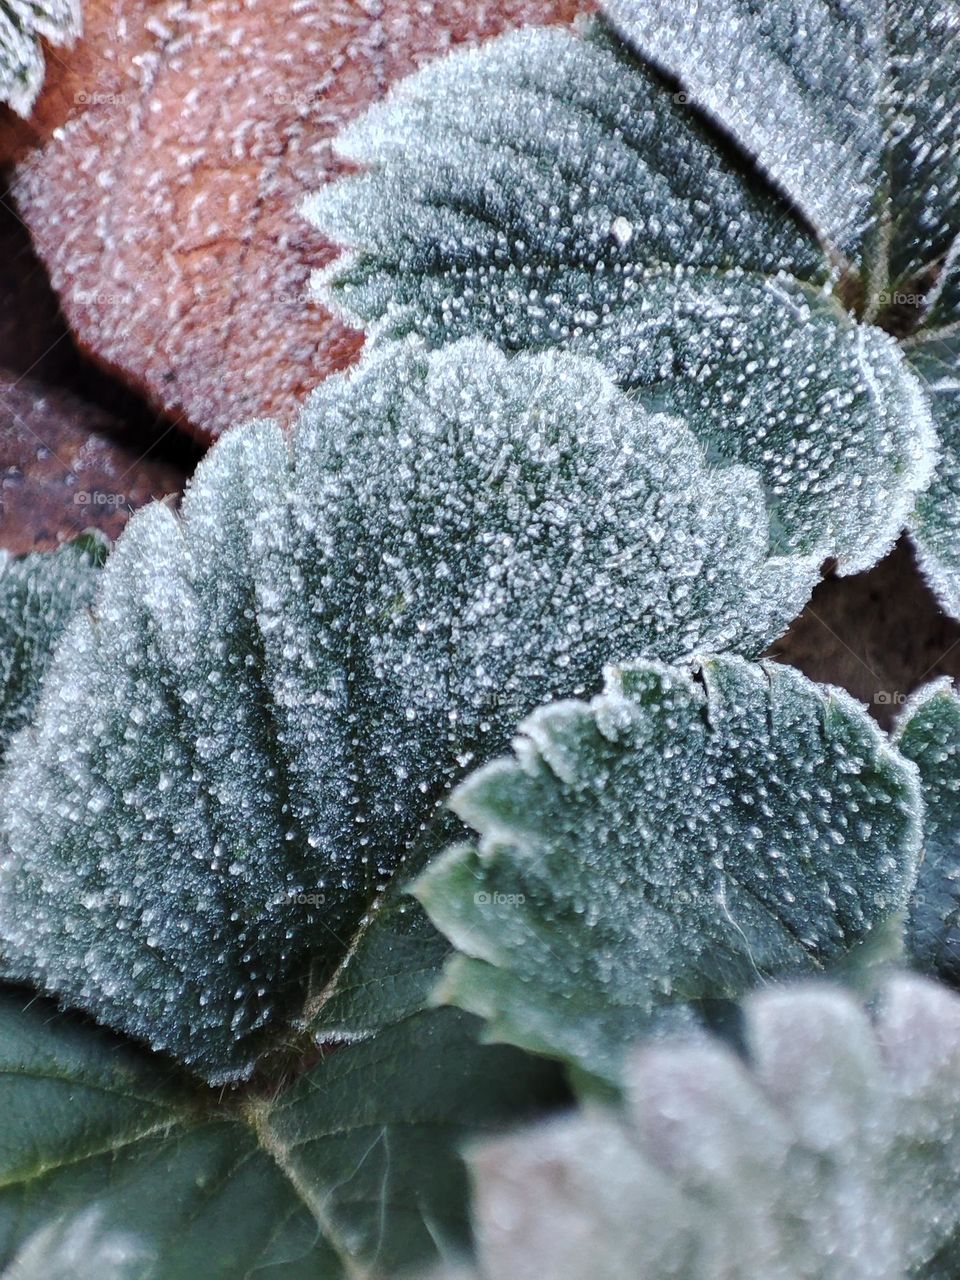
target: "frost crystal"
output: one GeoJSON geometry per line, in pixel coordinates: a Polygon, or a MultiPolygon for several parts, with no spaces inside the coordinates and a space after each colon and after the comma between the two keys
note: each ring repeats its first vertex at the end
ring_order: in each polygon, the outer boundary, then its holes
{"type": "Polygon", "coordinates": [[[477,1280],[714,1280],[753,1276],[765,1280],[900,1280],[954,1276],[960,1216],[960,999],[923,979],[897,975],[880,992],[878,1011],[871,1020],[850,995],[820,985],[759,993],[745,1005],[746,1062],[708,1038],[672,1041],[642,1049],[627,1068],[627,1106],[622,1113],[594,1110],[493,1142],[473,1153],[478,1262],[477,1280]]]}
{"type": "Polygon", "coordinates": [[[904,709],[894,732],[900,751],[918,766],[925,808],[924,855],[911,909],[906,942],[914,964],[955,983],[960,977],[960,701],[947,678],[929,684],[912,697],[904,709]]]}
{"type": "Polygon", "coordinates": [[[920,803],[915,776],[857,704],[840,691],[824,692],[790,668],[718,657],[687,668],[644,662],[610,672],[606,692],[589,703],[570,702],[539,709],[521,728],[515,756],[481,768],[455,791],[450,804],[482,836],[476,847],[458,846],[425,870],[413,887],[431,918],[460,952],[449,964],[438,996],[489,1018],[491,1036],[563,1058],[598,1077],[616,1081],[624,1048],[650,1019],[684,1004],[731,998],[768,976],[828,966],[906,904],[916,876],[920,803]]]}
{"type": "Polygon", "coordinates": [[[0,932],[8,975],[26,979],[222,1079],[249,1071],[265,1028],[296,1008],[308,959],[324,975],[348,947],[352,931],[454,780],[481,755],[504,749],[515,722],[545,698],[577,695],[598,685],[603,661],[643,654],[672,658],[709,644],[759,652],[801,606],[816,574],[816,561],[768,559],[768,528],[760,485],[743,469],[707,469],[695,438],[678,422],[648,414],[616,389],[596,364],[565,354],[507,358],[476,340],[428,355],[409,342],[377,353],[351,376],[328,380],[308,403],[291,446],[272,424],[239,428],[222,441],[200,468],[178,518],[159,504],[135,516],[110,559],[92,615],[73,624],[46,685],[36,724],[11,750],[0,815],[7,850],[0,885],[0,932]]]}
{"type": "Polygon", "coordinates": [[[44,61],[40,38],[44,37],[56,44],[70,43],[79,35],[81,28],[81,0],[0,0],[0,103],[9,103],[21,116],[29,115],[43,82],[44,61]]]}
{"type": "Polygon", "coordinates": [[[872,565],[898,535],[933,467],[935,436],[921,387],[892,339],[870,324],[857,324],[827,292],[828,262],[822,248],[772,189],[766,191],[735,151],[612,36],[597,27],[586,41],[564,31],[524,31],[432,65],[400,85],[339,137],[344,156],[371,168],[319,191],[304,206],[309,218],[356,252],[317,277],[324,300],[381,337],[419,331],[435,346],[464,334],[482,333],[507,349],[559,346],[595,355],[651,406],[679,411],[715,457],[753,466],[764,479],[780,549],[807,552],[824,543],[846,573],[872,565]]]}
{"type": "Polygon", "coordinates": [[[0,552],[0,754],[5,751],[12,735],[30,719],[39,696],[42,679],[58,642],[73,616],[91,601],[106,548],[98,538],[87,535],[54,552],[29,554],[19,558],[0,552]]]}

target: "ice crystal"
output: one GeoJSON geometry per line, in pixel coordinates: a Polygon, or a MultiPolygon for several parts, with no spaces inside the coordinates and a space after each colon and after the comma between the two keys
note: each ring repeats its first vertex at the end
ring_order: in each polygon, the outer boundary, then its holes
{"type": "Polygon", "coordinates": [[[495,1141],[474,1152],[475,1221],[480,1259],[474,1280],[681,1280],[756,1277],[766,1280],[902,1280],[954,1276],[960,1213],[960,999],[924,979],[897,975],[885,984],[871,1019],[850,994],[816,985],[756,994],[745,1005],[746,1060],[708,1038],[670,1041],[642,1049],[628,1066],[627,1105],[622,1113],[593,1110],[495,1141]]]}
{"type": "Polygon", "coordinates": [[[322,975],[348,947],[352,929],[430,817],[446,787],[482,754],[504,749],[516,721],[544,699],[575,695],[598,686],[603,661],[645,654],[671,658],[708,644],[759,652],[801,606],[816,574],[816,559],[772,559],[761,487],[743,468],[712,471],[682,423],[649,414],[621,393],[594,362],[558,353],[508,359],[486,344],[470,340],[430,355],[411,342],[377,352],[352,375],[327,381],[307,404],[291,446],[269,423],[236,429],[202,463],[178,517],[164,504],[137,513],[110,558],[92,614],[71,627],[46,685],[36,724],[12,749],[0,812],[6,855],[0,879],[0,931],[8,975],[28,979],[221,1079],[248,1071],[265,1029],[294,1007],[308,958],[322,975]]]}
{"type": "Polygon", "coordinates": [[[73,616],[91,601],[107,546],[96,537],[85,536],[52,553],[34,553],[19,557],[0,552],[0,753],[4,752],[13,734],[28,721],[35,707],[43,677],[58,642],[73,616]]]}
{"type": "Polygon", "coordinates": [[[434,344],[478,332],[508,349],[558,347],[594,354],[653,407],[680,410],[714,456],[756,467],[765,482],[781,548],[805,552],[825,543],[844,573],[869,567],[897,537],[933,467],[935,440],[928,407],[917,380],[893,340],[871,324],[857,324],[827,291],[828,255],[773,189],[766,189],[735,151],[612,36],[595,27],[588,40],[563,31],[523,31],[433,65],[397,86],[337,139],[343,155],[369,168],[318,192],[304,205],[309,218],[355,252],[317,277],[323,299],[382,338],[416,330],[434,344]]]}
{"type": "Polygon", "coordinates": [[[458,846],[423,872],[413,888],[434,922],[458,948],[438,996],[489,1018],[491,1036],[559,1056],[605,1080],[616,1080],[624,1047],[650,1019],[684,1004],[730,998],[769,976],[829,966],[906,904],[916,876],[920,804],[915,776],[860,707],[840,691],[823,691],[790,668],[718,657],[681,668],[643,661],[609,673],[606,692],[589,703],[569,702],[540,709],[523,724],[515,758],[487,764],[460,785],[449,803],[482,837],[476,846],[458,846]]]}
{"type": "Polygon", "coordinates": [[[54,44],[70,43],[79,35],[81,27],[81,0],[0,0],[0,103],[7,103],[23,116],[29,115],[43,82],[44,60],[40,39],[44,37],[54,44]]]}
{"type": "Polygon", "coordinates": [[[925,807],[924,855],[910,913],[907,941],[913,963],[954,983],[960,976],[960,701],[947,678],[927,684],[910,699],[895,727],[895,738],[902,753],[918,765],[925,807]]]}

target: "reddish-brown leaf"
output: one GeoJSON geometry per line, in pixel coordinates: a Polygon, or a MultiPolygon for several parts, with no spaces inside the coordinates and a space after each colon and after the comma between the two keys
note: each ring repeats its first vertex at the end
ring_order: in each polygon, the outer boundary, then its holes
{"type": "Polygon", "coordinates": [[[400,77],[453,44],[485,38],[526,22],[570,21],[586,0],[508,0],[480,4],[462,0],[390,0],[377,4],[308,0],[287,6],[272,0],[180,0],[159,4],[113,2],[91,6],[85,44],[97,46],[96,58],[81,48],[43,96],[32,127],[50,141],[21,160],[15,194],[80,345],[147,393],[153,403],[207,441],[238,421],[266,414],[286,419],[308,389],[355,357],[363,340],[306,297],[308,275],[335,250],[301,220],[296,210],[300,197],[339,170],[328,141],[341,125],[400,77]]]}
{"type": "Polygon", "coordinates": [[[180,492],[185,476],[175,466],[143,455],[142,448],[113,416],[67,392],[52,391],[41,385],[0,371],[0,546],[16,553],[34,550],[48,550],[86,530],[96,528],[112,540],[118,536],[133,510],[154,498],[180,492]]]}
{"type": "Polygon", "coordinates": [[[9,210],[0,208],[0,545],[15,552],[50,548],[91,526],[113,538],[118,534],[132,509],[153,497],[181,490],[192,461],[188,444],[160,424],[130,395],[85,365],[75,350],[44,271],[31,250],[28,234],[9,210]],[[144,452],[151,443],[167,449],[171,461],[162,462],[144,452]]]}

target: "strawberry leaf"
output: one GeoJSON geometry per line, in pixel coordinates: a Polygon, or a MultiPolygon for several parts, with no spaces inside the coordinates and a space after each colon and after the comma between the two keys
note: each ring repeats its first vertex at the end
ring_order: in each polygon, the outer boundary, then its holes
{"type": "Polygon", "coordinates": [[[450,806],[481,834],[478,844],[456,846],[419,876],[413,891],[460,953],[448,964],[437,998],[487,1017],[490,1037],[559,1057],[602,1082],[617,1083],[625,1048],[644,1026],[689,1016],[690,1007],[737,997],[757,981],[830,967],[906,905],[916,877],[920,804],[916,779],[865,713],[841,691],[825,692],[789,668],[718,657],[687,668],[641,662],[609,673],[606,691],[590,703],[569,702],[541,708],[522,725],[515,757],[488,764],[456,789],[450,806]]]}
{"type": "Polygon", "coordinates": [[[923,845],[924,854],[908,923],[907,943],[912,962],[926,971],[953,982],[960,978],[960,699],[953,690],[948,677],[928,684],[910,698],[895,726],[895,740],[902,754],[918,766],[925,809],[923,845]]]}
{"type": "Polygon", "coordinates": [[[468,1246],[465,1176],[459,1149],[466,1138],[532,1114],[557,1095],[557,1085],[542,1065],[512,1050],[478,1046],[472,1020],[452,1011],[425,1012],[395,1021],[386,1005],[382,1031],[360,1043],[326,1049],[302,1076],[248,1093],[216,1094],[190,1083],[164,1063],[71,1016],[60,1015],[42,1002],[0,994],[0,1040],[4,1125],[0,1151],[0,1264],[10,1277],[57,1276],[58,1259],[65,1279],[229,1280],[258,1273],[350,1280],[437,1258],[437,1247],[468,1246]]]}
{"type": "Polygon", "coordinates": [[[35,724],[11,750],[0,797],[0,936],[6,977],[31,983],[189,1064],[215,1082],[243,1077],[355,948],[357,929],[398,868],[424,856],[423,832],[445,791],[471,764],[505,747],[514,724],[545,697],[577,695],[597,685],[605,658],[678,656],[703,646],[761,651],[801,606],[817,573],[817,560],[771,557],[761,487],[744,469],[712,470],[682,423],[650,415],[617,390],[596,364],[560,352],[508,360],[493,348],[472,341],[431,355],[410,344],[382,351],[351,375],[327,381],[309,402],[292,442],[268,423],[236,429],[203,462],[177,516],[162,504],[138,512],[117,544],[90,612],[74,622],[48,675],[35,724]]]}
{"type": "Polygon", "coordinates": [[[436,346],[466,334],[482,334],[507,349],[561,347],[594,355],[652,407],[680,412],[716,459],[752,466],[764,481],[779,550],[832,555],[846,574],[869,567],[892,545],[932,472],[936,437],[920,384],[890,334],[853,319],[829,289],[829,256],[777,193],[764,187],[745,160],[622,44],[597,25],[586,40],[564,31],[523,31],[430,66],[403,83],[339,136],[342,155],[368,168],[309,197],[304,212],[327,233],[353,251],[316,277],[324,300],[354,322],[372,326],[374,340],[416,332],[436,346]]]}
{"type": "Polygon", "coordinates": [[[32,716],[39,696],[42,679],[60,639],[74,615],[91,602],[106,551],[106,543],[94,536],[84,536],[54,552],[31,553],[17,558],[0,552],[0,754],[5,751],[12,737],[32,716]]]}

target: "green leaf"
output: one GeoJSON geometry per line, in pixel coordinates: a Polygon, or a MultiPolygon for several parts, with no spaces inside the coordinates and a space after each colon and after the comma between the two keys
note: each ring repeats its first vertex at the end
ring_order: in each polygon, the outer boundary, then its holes
{"type": "Polygon", "coordinates": [[[30,982],[221,1081],[244,1077],[262,1051],[338,968],[363,917],[398,867],[408,863],[444,793],[471,765],[506,747],[514,724],[544,698],[577,695],[597,686],[605,658],[678,656],[708,645],[760,652],[801,607],[817,574],[817,560],[770,558],[762,492],[748,471],[707,469],[695,439],[680,423],[650,415],[622,394],[594,363],[557,353],[508,359],[491,347],[472,341],[431,355],[410,343],[380,352],[351,375],[326,381],[309,402],[292,441],[266,423],[234,430],[204,460],[177,516],[163,504],[138,513],[115,548],[91,612],[74,623],[49,674],[35,724],[11,750],[0,799],[0,945],[6,977],[30,982]]]}
{"type": "Polygon", "coordinates": [[[540,1064],[515,1051],[478,1046],[472,1020],[451,1010],[427,1012],[393,1022],[362,1043],[322,1050],[317,1064],[287,1085],[264,1082],[253,1092],[218,1095],[186,1082],[168,1067],[95,1028],[12,993],[0,997],[0,1100],[4,1119],[0,1144],[0,1260],[9,1280],[61,1280],[104,1280],[230,1280],[253,1275],[358,1280],[436,1258],[438,1250],[468,1246],[465,1175],[458,1149],[467,1137],[533,1114],[556,1096],[557,1084],[540,1064]]]}
{"type": "Polygon", "coordinates": [[[956,995],[922,979],[898,975],[885,983],[872,1019],[849,995],[820,985],[753,995],[744,1007],[746,1061],[709,1038],[670,1041],[640,1050],[627,1069],[627,1105],[622,1112],[589,1111],[481,1146],[471,1158],[479,1263],[475,1280],[595,1280],[713,1280],[717,1277],[777,1277],[782,1280],[900,1280],[956,1276],[956,1254],[947,1254],[960,1227],[960,1003],[956,995]]]}
{"type": "Polygon", "coordinates": [[[779,550],[833,554],[842,573],[867,568],[889,548],[931,474],[935,440],[928,407],[914,376],[891,338],[872,326],[856,324],[825,290],[829,267],[823,251],[777,194],[762,188],[746,163],[620,43],[595,28],[589,40],[556,30],[520,32],[433,64],[401,84],[338,137],[340,152],[369,169],[325,188],[305,202],[305,213],[327,233],[355,251],[317,276],[324,300],[383,339],[416,331],[436,346],[465,334],[487,335],[507,350],[558,346],[595,355],[653,407],[680,411],[715,458],[753,466],[764,480],[779,550]]]}
{"type": "Polygon", "coordinates": [[[606,0],[602,8],[616,28],[644,58],[680,81],[685,99],[731,136],[807,217],[826,243],[849,254],[859,275],[860,311],[897,335],[905,335],[912,369],[925,384],[944,449],[930,490],[920,495],[910,526],[924,574],[946,610],[960,617],[960,432],[957,323],[960,318],[957,259],[960,242],[960,18],[956,6],[944,0],[910,0],[908,4],[862,0],[841,7],[822,0],[804,0],[803,4],[757,6],[734,0],[697,6],[695,19],[663,0],[606,0]]]}
{"type": "Polygon", "coordinates": [[[910,342],[908,352],[911,365],[924,384],[941,440],[941,458],[930,489],[919,497],[910,525],[910,533],[917,550],[920,568],[944,608],[954,617],[960,617],[960,300],[947,299],[942,293],[941,303],[927,328],[920,330],[910,342]]]}
{"type": "Polygon", "coordinates": [[[621,35],[641,54],[680,81],[685,98],[741,146],[831,245],[850,253],[888,293],[943,260],[960,230],[960,16],[952,0],[855,0],[842,6],[820,0],[758,6],[745,0],[715,0],[682,8],[669,0],[603,0],[601,7],[621,35]],[[883,265],[870,260],[882,253],[883,265]]]}
{"type": "Polygon", "coordinates": [[[42,36],[55,45],[71,44],[81,31],[81,0],[0,0],[0,103],[7,103],[22,116],[28,116],[41,89],[44,76],[44,57],[40,41],[42,36]]]}
{"type": "Polygon", "coordinates": [[[856,323],[831,297],[787,277],[769,278],[732,271],[707,273],[695,271],[680,279],[676,272],[647,273],[639,314],[619,326],[616,351],[598,351],[621,384],[638,390],[649,406],[680,414],[707,445],[710,456],[752,466],[763,479],[775,528],[775,545],[791,552],[831,551],[841,575],[868,569],[885,553],[912,513],[918,491],[929,483],[936,443],[930,410],[920,384],[890,336],[871,325],[856,323]]]}
{"type": "Polygon", "coordinates": [[[332,976],[310,987],[301,1020],[305,1028],[320,1042],[348,1043],[371,1036],[389,1022],[427,1007],[444,961],[450,952],[450,944],[432,925],[419,905],[408,897],[406,880],[398,875],[373,906],[332,976]]]}
{"type": "Polygon", "coordinates": [[[73,616],[91,602],[107,547],[96,536],[84,536],[54,552],[34,553],[17,558],[0,551],[0,754],[4,753],[12,737],[32,716],[39,696],[42,679],[59,640],[73,616]]]}
{"type": "Polygon", "coordinates": [[[774,975],[812,971],[835,963],[906,904],[916,878],[920,804],[915,776],[860,707],[839,690],[823,691],[790,668],[716,657],[684,668],[645,662],[609,672],[606,691],[589,703],[568,702],[540,709],[522,725],[515,757],[484,766],[457,789],[449,803],[481,836],[477,846],[457,846],[420,876],[413,889],[433,921],[458,947],[436,997],[487,1017],[490,1037],[562,1058],[602,1081],[617,1082],[625,1048],[644,1025],[686,1015],[688,1004],[730,999],[774,975]]]}
{"type": "Polygon", "coordinates": [[[921,968],[955,983],[960,977],[960,702],[947,677],[922,687],[906,704],[895,728],[894,736],[901,753],[918,766],[925,809],[923,841],[924,854],[908,923],[907,944],[912,961],[921,968]]]}

